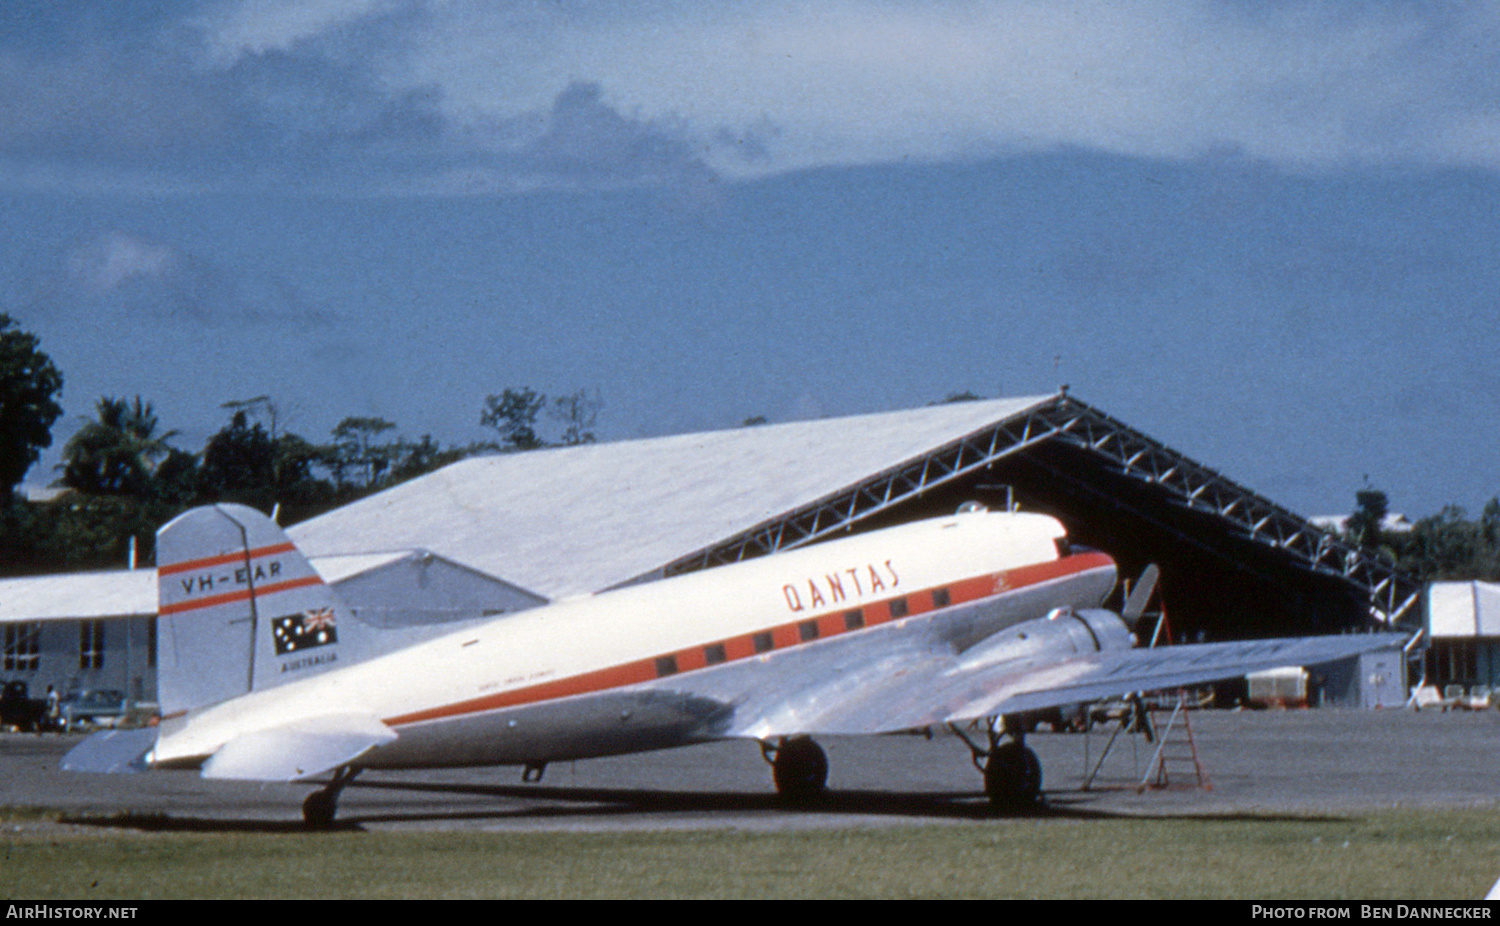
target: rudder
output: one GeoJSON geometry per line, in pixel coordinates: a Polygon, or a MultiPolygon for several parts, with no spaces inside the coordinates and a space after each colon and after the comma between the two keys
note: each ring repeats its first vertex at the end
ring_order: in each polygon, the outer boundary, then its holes
{"type": "Polygon", "coordinates": [[[158,696],[164,718],[310,675],[339,664],[338,623],[345,609],[308,561],[275,523],[259,512],[242,505],[223,504],[190,510],[160,528],[157,539],[158,609],[158,696]]]}

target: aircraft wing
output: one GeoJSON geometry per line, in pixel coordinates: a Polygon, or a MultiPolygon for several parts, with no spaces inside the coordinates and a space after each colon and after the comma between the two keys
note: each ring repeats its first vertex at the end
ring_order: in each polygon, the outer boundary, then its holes
{"type": "Polygon", "coordinates": [[[852,734],[887,733],[1122,696],[1134,692],[1209,683],[1277,667],[1314,665],[1406,644],[1406,634],[1386,633],[1245,641],[1103,651],[1060,658],[995,662],[934,654],[920,661],[845,669],[835,681],[798,692],[790,701],[764,706],[757,716],[747,718],[745,733],[762,738],[801,733],[852,734]]]}

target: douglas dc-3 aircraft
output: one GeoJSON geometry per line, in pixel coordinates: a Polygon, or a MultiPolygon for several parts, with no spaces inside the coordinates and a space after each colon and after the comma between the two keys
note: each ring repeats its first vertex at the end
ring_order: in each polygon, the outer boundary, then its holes
{"type": "Polygon", "coordinates": [[[198,767],[203,777],[263,781],[329,780],[303,804],[309,826],[330,826],[339,793],[360,770],[521,764],[524,780],[536,780],[547,763],[736,738],[759,740],[782,795],[803,799],[824,789],[828,764],[813,735],[889,733],[949,725],[971,745],[989,797],[999,806],[1019,806],[1039,799],[1042,771],[1015,718],[1027,712],[1135,692],[1213,681],[1276,666],[1319,663],[1404,642],[1396,633],[1137,648],[1128,619],[1098,607],[1116,584],[1116,565],[1103,553],[1071,548],[1061,523],[1041,514],[968,511],[505,615],[356,663],[346,654],[354,634],[374,632],[351,614],[274,522],[250,508],[227,504],[190,510],[161,529],[158,540],[160,725],[152,728],[97,733],[66,755],[64,769],[99,772],[198,767]]]}

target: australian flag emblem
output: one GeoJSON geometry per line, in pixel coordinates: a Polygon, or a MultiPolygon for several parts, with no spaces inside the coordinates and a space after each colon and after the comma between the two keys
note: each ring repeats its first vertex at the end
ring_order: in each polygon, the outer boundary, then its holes
{"type": "Polygon", "coordinates": [[[272,619],[272,629],[276,655],[281,655],[336,643],[337,637],[334,614],[331,608],[322,608],[314,610],[272,619]]]}

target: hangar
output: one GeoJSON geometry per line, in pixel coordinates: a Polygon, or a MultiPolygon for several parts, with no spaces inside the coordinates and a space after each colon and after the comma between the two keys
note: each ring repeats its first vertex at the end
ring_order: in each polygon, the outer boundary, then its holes
{"type": "Polygon", "coordinates": [[[295,526],[288,532],[310,555],[425,548],[550,600],[584,594],[801,546],[838,535],[949,512],[968,500],[999,508],[1010,504],[1059,516],[1076,542],[1110,552],[1128,577],[1154,562],[1161,568],[1164,607],[1177,637],[1216,639],[1323,632],[1415,621],[1421,590],[1413,580],[1311,523],[1068,394],[1066,389],[1050,396],[950,403],[909,410],[469,459],[295,526]]]}
{"type": "MultiPolygon", "coordinates": [[[[429,636],[451,620],[477,618],[761,555],[953,510],[968,501],[1047,512],[1064,521],[1074,542],[1110,552],[1128,578],[1154,562],[1161,570],[1162,605],[1175,638],[1219,640],[1419,623],[1420,588],[1412,579],[1307,521],[1062,391],[1050,396],[948,403],[919,409],[470,458],[289,528],[288,533],[369,625],[429,636]]],[[[155,669],[142,641],[154,639],[151,573],[121,572],[0,581],[4,678],[26,680],[35,692],[48,684],[111,686],[150,699],[155,669]]]]}

